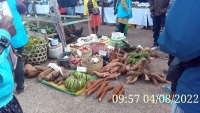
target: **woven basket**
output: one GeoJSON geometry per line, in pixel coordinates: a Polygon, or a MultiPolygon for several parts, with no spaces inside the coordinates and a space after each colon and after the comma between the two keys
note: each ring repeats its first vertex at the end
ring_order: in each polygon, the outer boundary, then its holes
{"type": "Polygon", "coordinates": [[[88,65],[88,66],[83,63],[85,60],[91,59],[91,57],[89,58],[85,58],[81,61],[81,65],[82,67],[86,67],[87,68],[87,72],[85,73],[92,75],[92,72],[95,71],[100,71],[103,66],[103,59],[102,58],[98,58],[101,60],[97,63],[92,65],[88,65]]]}
{"type": "Polygon", "coordinates": [[[42,42],[35,44],[30,47],[26,47],[25,45],[23,52],[24,53],[26,54],[23,54],[23,56],[25,63],[34,64],[34,65],[36,64],[40,64],[46,61],[47,61],[47,45],[48,41],[42,41],[42,42]]]}

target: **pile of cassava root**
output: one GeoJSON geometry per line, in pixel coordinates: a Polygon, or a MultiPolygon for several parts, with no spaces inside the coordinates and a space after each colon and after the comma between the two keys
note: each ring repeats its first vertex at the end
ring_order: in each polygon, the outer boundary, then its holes
{"type": "Polygon", "coordinates": [[[95,92],[96,90],[95,96],[94,94],[94,98],[99,98],[98,100],[99,102],[102,101],[102,100],[107,92],[110,90],[114,89],[111,95],[109,96],[108,101],[109,102],[113,99],[114,99],[119,96],[120,95],[124,94],[125,93],[124,84],[122,82],[117,86],[115,87],[111,85],[109,85],[110,81],[104,81],[103,79],[100,79],[96,80],[89,80],[86,85],[86,89],[85,92],[87,96],[88,94],[88,96],[95,92]],[[115,98],[113,98],[114,96],[115,98]]]}
{"type": "Polygon", "coordinates": [[[68,71],[63,68],[65,67],[61,67],[62,71],[63,74],[60,73],[60,71],[56,71],[52,68],[51,67],[39,66],[33,66],[30,64],[26,64],[24,70],[26,74],[26,76],[30,78],[37,77],[39,81],[45,80],[48,81],[52,81],[56,84],[60,85],[63,84],[63,83],[67,77],[71,76],[72,75],[74,74],[70,72],[68,72],[68,71]]]}
{"type": "Polygon", "coordinates": [[[152,72],[148,70],[147,69],[148,65],[150,62],[150,57],[153,57],[158,58],[159,56],[153,51],[149,48],[138,48],[134,51],[129,53],[123,51],[119,51],[118,45],[116,43],[116,45],[113,51],[112,51],[108,54],[109,60],[111,62],[107,62],[107,65],[103,67],[100,71],[93,71],[93,74],[99,77],[100,78],[104,78],[104,81],[111,79],[117,79],[119,78],[121,74],[123,74],[127,75],[126,79],[126,83],[131,84],[135,83],[140,77],[146,81],[151,81],[156,85],[159,83],[157,82],[165,83],[167,82],[164,75],[160,73],[152,72]]]}

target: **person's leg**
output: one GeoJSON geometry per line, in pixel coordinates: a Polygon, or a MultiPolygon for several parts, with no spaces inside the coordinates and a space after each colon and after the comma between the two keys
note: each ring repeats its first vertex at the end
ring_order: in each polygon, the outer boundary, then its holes
{"type": "Polygon", "coordinates": [[[124,33],[125,29],[125,24],[119,23],[119,32],[124,33]]]}
{"type": "Polygon", "coordinates": [[[160,17],[161,24],[163,28],[164,29],[165,22],[166,16],[167,15],[163,15],[161,16],[160,17]]]}
{"type": "MultiPolygon", "coordinates": [[[[24,76],[25,74],[23,68],[23,61],[22,57],[18,56],[17,63],[15,71],[15,78],[17,86],[16,89],[17,93],[22,93],[24,90],[24,76]]],[[[20,55],[22,55],[23,47],[19,47],[21,48],[17,48],[17,53],[20,55]]]]}
{"type": "Polygon", "coordinates": [[[154,42],[153,46],[158,46],[158,45],[157,41],[159,36],[161,25],[161,23],[160,16],[154,16],[153,21],[153,34],[154,42]]]}
{"type": "Polygon", "coordinates": [[[22,109],[18,101],[15,97],[14,95],[13,98],[8,104],[1,108],[0,109],[0,113],[23,113],[22,109]]]}
{"type": "Polygon", "coordinates": [[[95,26],[95,32],[98,36],[98,26],[95,26]]]}
{"type": "Polygon", "coordinates": [[[95,34],[95,28],[93,27],[91,27],[93,34],[95,34]]]}
{"type": "Polygon", "coordinates": [[[171,63],[175,57],[169,54],[168,66],[170,66],[171,63]]]}
{"type": "MultiPolygon", "coordinates": [[[[76,15],[75,11],[75,7],[67,7],[65,8],[66,10],[67,15],[76,15]]],[[[70,24],[72,25],[68,25],[68,28],[74,28],[75,27],[74,24],[70,24]]]]}
{"type": "Polygon", "coordinates": [[[125,37],[127,37],[128,29],[129,28],[128,25],[125,25],[124,34],[125,37]]]}

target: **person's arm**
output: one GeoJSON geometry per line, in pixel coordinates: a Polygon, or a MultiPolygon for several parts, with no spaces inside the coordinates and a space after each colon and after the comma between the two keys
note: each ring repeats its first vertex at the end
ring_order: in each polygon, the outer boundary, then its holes
{"type": "MultiPolygon", "coordinates": [[[[0,66],[4,60],[8,58],[7,57],[9,53],[10,47],[5,47],[2,45],[0,45],[1,46],[0,49],[1,53],[0,51],[0,66]]],[[[3,36],[5,38],[9,41],[11,37],[8,31],[4,30],[5,29],[0,29],[0,42],[3,42],[2,39],[3,36]]]]}
{"type": "Polygon", "coordinates": [[[126,0],[121,0],[122,6],[125,11],[129,11],[129,7],[128,9],[126,2],[128,1],[126,0]]]}
{"type": "Polygon", "coordinates": [[[16,0],[17,5],[17,9],[20,14],[24,14],[27,10],[27,9],[24,3],[20,0],[16,0]]]}
{"type": "Polygon", "coordinates": [[[152,12],[154,9],[154,0],[151,0],[149,1],[150,5],[150,11],[152,12]]]}

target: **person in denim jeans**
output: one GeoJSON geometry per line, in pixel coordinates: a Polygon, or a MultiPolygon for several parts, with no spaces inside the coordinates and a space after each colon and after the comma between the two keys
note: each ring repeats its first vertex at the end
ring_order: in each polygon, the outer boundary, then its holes
{"type": "MultiPolygon", "coordinates": [[[[76,15],[75,11],[75,7],[77,4],[78,0],[65,0],[65,7],[67,15],[76,15]]],[[[69,27],[67,28],[71,29],[75,29],[75,26],[72,24],[67,26],[69,27]]]]}

